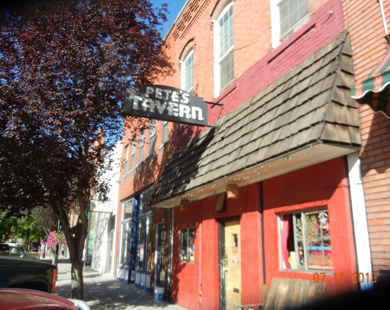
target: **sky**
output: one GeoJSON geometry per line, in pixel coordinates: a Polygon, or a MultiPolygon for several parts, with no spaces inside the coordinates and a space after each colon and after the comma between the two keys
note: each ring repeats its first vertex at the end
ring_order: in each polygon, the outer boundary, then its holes
{"type": "Polygon", "coordinates": [[[151,1],[155,6],[160,7],[163,3],[167,3],[168,5],[168,11],[170,12],[167,16],[168,20],[163,26],[162,39],[165,35],[174,21],[177,16],[186,2],[188,0],[151,0],[151,1]]]}

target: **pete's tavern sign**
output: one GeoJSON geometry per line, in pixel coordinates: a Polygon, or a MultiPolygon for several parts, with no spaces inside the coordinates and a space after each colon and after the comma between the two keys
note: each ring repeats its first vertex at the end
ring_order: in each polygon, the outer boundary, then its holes
{"type": "Polygon", "coordinates": [[[162,120],[200,126],[208,126],[207,113],[208,110],[207,105],[202,99],[180,89],[167,86],[157,85],[152,85],[148,86],[143,86],[139,88],[134,87],[130,87],[125,91],[122,111],[125,115],[142,117],[146,118],[162,120]]]}

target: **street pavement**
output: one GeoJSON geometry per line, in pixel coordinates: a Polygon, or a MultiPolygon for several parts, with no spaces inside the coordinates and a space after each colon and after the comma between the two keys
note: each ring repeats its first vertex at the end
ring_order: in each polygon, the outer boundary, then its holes
{"type": "MultiPolygon", "coordinates": [[[[86,266],[83,273],[84,281],[84,301],[90,306],[92,310],[114,309],[125,310],[144,309],[185,310],[185,309],[171,303],[163,301],[155,302],[153,295],[148,291],[140,289],[131,284],[124,283],[108,274],[101,274],[91,269],[90,266],[86,266]]],[[[71,286],[71,267],[70,260],[64,257],[60,257],[58,261],[58,277],[55,291],[61,296],[66,298],[70,298],[71,286]]],[[[46,257],[43,261],[51,262],[51,257],[46,257]]]]}

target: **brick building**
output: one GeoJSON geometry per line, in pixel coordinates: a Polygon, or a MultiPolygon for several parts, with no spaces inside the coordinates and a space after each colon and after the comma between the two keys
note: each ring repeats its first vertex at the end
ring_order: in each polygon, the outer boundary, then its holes
{"type": "MultiPolygon", "coordinates": [[[[372,107],[368,104],[364,104],[359,107],[360,129],[363,144],[359,154],[362,163],[361,170],[363,182],[371,251],[373,271],[378,272],[390,269],[390,191],[390,112],[387,104],[384,112],[378,112],[378,107],[372,107]]],[[[390,1],[344,1],[343,5],[345,18],[345,25],[351,36],[356,83],[363,82],[385,57],[389,50],[389,42],[386,37],[380,4],[382,2],[385,19],[389,22],[390,16],[390,1]]],[[[387,92],[387,87],[380,94],[387,92]]]]}
{"type": "Polygon", "coordinates": [[[260,286],[265,283],[270,285],[273,277],[310,279],[323,272],[328,297],[348,291],[373,287],[372,271],[387,269],[386,220],[388,201],[388,160],[387,156],[389,121],[352,99],[350,89],[360,80],[364,80],[384,55],[387,48],[384,35],[374,44],[367,39],[363,45],[361,35],[377,36],[368,30],[373,24],[359,17],[360,10],[375,11],[375,22],[380,21],[377,1],[355,1],[327,0],[316,1],[236,0],[230,1],[208,0],[188,0],[165,37],[166,52],[174,66],[175,74],[159,77],[154,84],[179,88],[211,103],[208,108],[208,128],[151,120],[124,133],[117,222],[117,277],[146,289],[165,288],[164,298],[189,309],[225,309],[260,301],[260,286]],[[361,284],[356,278],[359,273],[365,277],[361,284]]]}

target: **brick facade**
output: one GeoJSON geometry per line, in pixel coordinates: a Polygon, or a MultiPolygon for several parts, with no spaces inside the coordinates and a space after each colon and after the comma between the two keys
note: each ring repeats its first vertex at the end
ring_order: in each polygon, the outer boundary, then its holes
{"type": "MultiPolygon", "coordinates": [[[[390,152],[390,120],[386,118],[380,113],[374,113],[368,105],[362,105],[359,110],[361,126],[360,130],[363,141],[363,146],[360,152],[360,156],[362,164],[362,173],[371,248],[373,271],[390,270],[390,152]]],[[[364,80],[378,64],[389,50],[389,43],[386,38],[380,8],[379,2],[375,0],[360,0],[352,1],[343,1],[343,6],[345,18],[345,24],[351,35],[356,82],[364,80]]],[[[387,22],[390,20],[390,1],[384,0],[383,4],[387,22]]]]}
{"type": "MultiPolygon", "coordinates": [[[[218,0],[190,0],[165,37],[166,51],[176,71],[171,75],[158,77],[155,84],[181,88],[181,64],[189,50],[194,49],[194,95],[201,97],[206,101],[222,104],[224,106],[209,106],[209,123],[212,124],[239,106],[339,35],[343,30],[348,29],[351,35],[356,81],[364,79],[385,54],[387,47],[377,1],[309,0],[310,21],[276,48],[272,50],[270,0],[233,0],[234,10],[234,66],[235,80],[218,97],[214,99],[214,21],[228,1],[218,0]]],[[[240,209],[230,204],[222,215],[213,211],[215,196],[192,202],[189,210],[174,209],[174,222],[172,228],[172,209],[153,209],[153,237],[156,223],[167,223],[167,233],[173,228],[173,248],[165,248],[172,252],[172,266],[167,263],[167,270],[172,267],[172,285],[170,295],[173,301],[189,309],[218,309],[218,241],[217,222],[221,216],[240,216],[242,231],[242,271],[251,282],[242,286],[242,303],[258,302],[263,273],[267,273],[267,284],[276,276],[288,277],[289,272],[280,272],[278,264],[277,229],[277,213],[314,207],[304,202],[309,201],[328,206],[335,227],[334,236],[338,240],[335,244],[335,270],[351,277],[356,270],[356,264],[344,158],[339,158],[329,163],[323,163],[313,168],[322,176],[337,171],[320,181],[312,181],[311,174],[315,170],[305,169],[264,181],[265,199],[267,207],[265,211],[265,242],[268,246],[264,271],[262,267],[260,210],[258,183],[242,188],[249,200],[241,199],[240,209]],[[190,226],[196,227],[199,238],[195,241],[197,264],[178,263],[178,249],[179,229],[190,226]],[[280,182],[286,194],[285,200],[276,202],[274,198],[279,195],[280,182]],[[321,190],[330,185],[338,188],[324,198],[321,190]],[[285,184],[294,184],[296,178],[307,182],[294,190],[285,184]],[[312,189],[313,183],[319,187],[312,189]],[[256,231],[255,239],[252,231],[256,231]]],[[[390,121],[379,114],[375,114],[365,105],[360,110],[361,133],[364,145],[360,153],[374,271],[390,268],[390,229],[386,228],[390,222],[390,129],[390,121]]],[[[149,130],[146,125],[144,161],[133,170],[123,175],[123,165],[120,179],[119,200],[123,200],[152,184],[156,184],[170,155],[187,141],[200,133],[204,128],[169,123],[170,141],[162,145],[162,121],[156,121],[156,137],[155,150],[152,156],[147,157],[149,146],[149,130]]],[[[137,142],[135,164],[139,161],[139,131],[133,132],[127,130],[123,136],[123,151],[129,145],[129,163],[131,154],[131,141],[135,135],[137,142]]],[[[356,289],[357,285],[349,284],[341,287],[331,282],[329,292],[331,296],[346,290],[356,289]]],[[[384,1],[387,14],[390,19],[390,1],[384,1]]],[[[151,278],[152,287],[154,282],[154,259],[153,255],[151,278]]],[[[310,278],[313,274],[299,275],[293,277],[310,278]]],[[[121,213],[118,205],[118,228],[121,213]]],[[[155,243],[153,239],[153,254],[155,250],[155,243]]]]}

